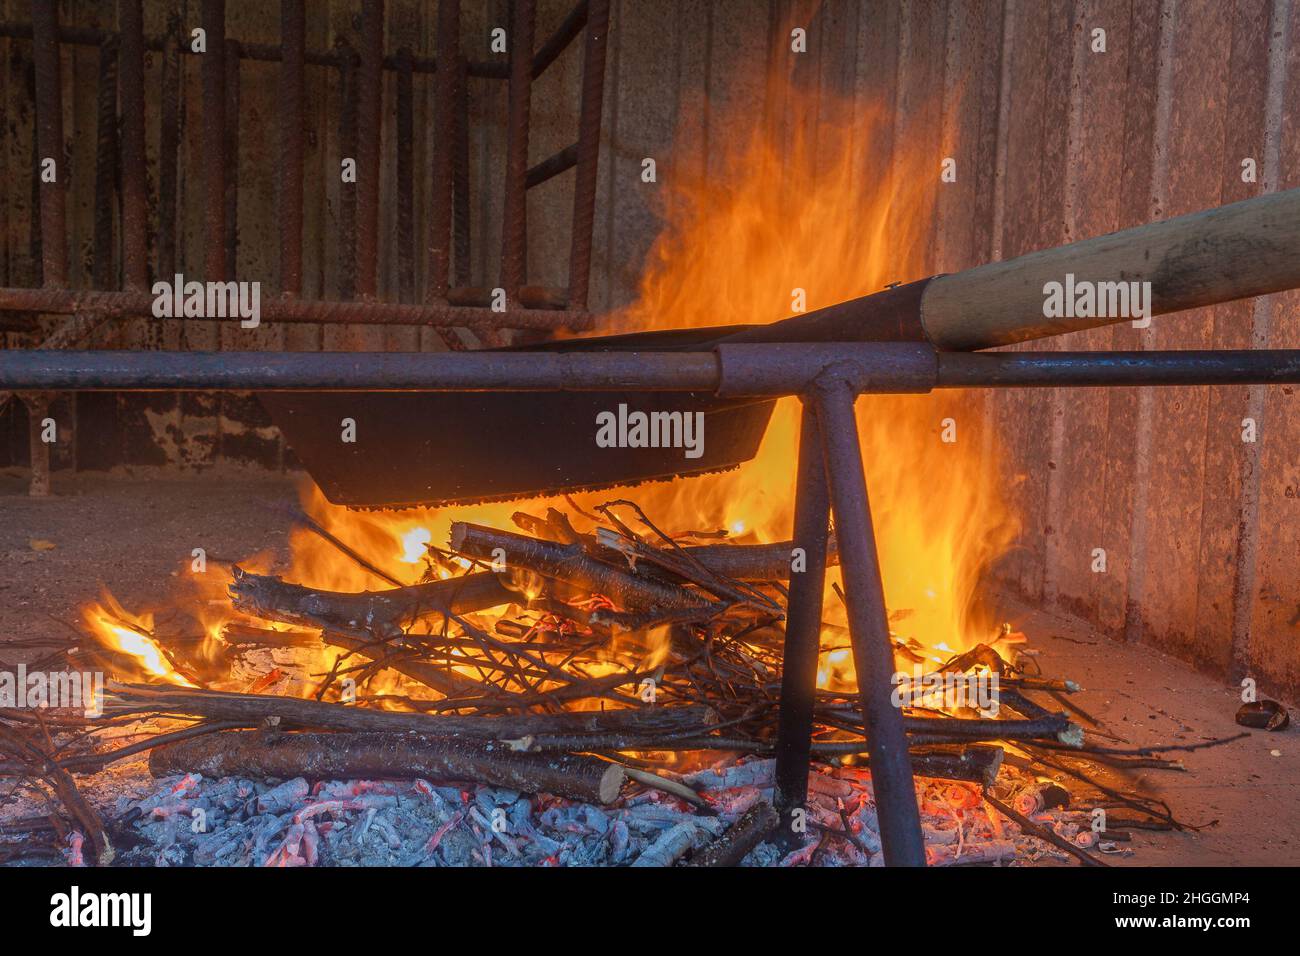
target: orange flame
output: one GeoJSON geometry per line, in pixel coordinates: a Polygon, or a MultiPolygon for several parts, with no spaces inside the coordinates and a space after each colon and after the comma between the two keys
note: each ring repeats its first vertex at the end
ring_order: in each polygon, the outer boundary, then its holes
{"type": "MultiPolygon", "coordinates": [[[[787,136],[761,124],[712,147],[726,151],[715,174],[703,179],[675,170],[663,204],[665,227],[650,251],[636,301],[608,318],[609,331],[765,323],[788,316],[800,293],[809,311],[925,275],[925,263],[899,259],[899,250],[923,248],[920,231],[933,215],[936,158],[904,145],[890,177],[864,182],[857,169],[864,150],[879,148],[889,132],[880,112],[845,102],[838,109],[823,104],[815,138],[797,131],[787,136]]],[[[981,573],[1013,541],[1017,523],[1002,501],[985,457],[995,451],[959,394],[941,396],[869,396],[859,402],[859,423],[887,599],[900,640],[907,640],[928,659],[939,661],[993,635],[992,621],[978,620],[971,608],[981,573]]],[[[793,470],[798,440],[798,405],[791,399],[780,403],[757,457],[734,472],[642,485],[633,496],[665,530],[726,529],[736,541],[771,541],[789,537],[793,512],[793,470]]],[[[563,499],[391,512],[353,512],[331,505],[312,487],[306,507],[319,522],[403,582],[418,578],[420,545],[445,543],[452,520],[508,527],[515,510],[542,511],[549,505],[573,513],[563,499]]],[[[380,586],[377,580],[315,536],[303,531],[292,538],[296,579],[313,586],[355,590],[380,586]]],[[[822,682],[837,685],[854,681],[846,634],[832,627],[845,619],[838,600],[828,588],[822,682]]],[[[577,496],[584,509],[617,493],[577,496]]]]}
{"type": "Polygon", "coordinates": [[[108,649],[131,657],[142,675],[149,679],[193,687],[193,683],[177,672],[151,634],[152,619],[150,615],[134,616],[123,610],[109,595],[103,603],[92,604],[82,610],[84,619],[94,635],[108,649]]]}
{"type": "MultiPolygon", "coordinates": [[[[710,143],[712,175],[695,177],[677,167],[662,185],[664,229],[649,253],[635,302],[607,318],[608,331],[769,323],[799,308],[815,309],[926,275],[926,263],[916,260],[933,213],[939,157],[895,139],[882,111],[861,103],[823,104],[814,136],[803,130],[789,132],[732,116],[727,137],[710,143]],[[863,156],[880,149],[894,150],[893,171],[881,179],[865,180],[863,156]]],[[[972,611],[982,570],[1010,546],[1017,528],[995,485],[994,447],[960,395],[935,396],[870,396],[859,402],[859,424],[887,600],[898,636],[928,660],[941,660],[992,636],[992,625],[972,611]]],[[[285,577],[308,586],[339,591],[369,590],[459,573],[466,563],[435,559],[425,549],[445,546],[453,520],[509,528],[516,510],[540,514],[551,505],[581,521],[563,497],[443,509],[360,512],[329,504],[313,485],[304,491],[304,507],[325,529],[371,561],[384,575],[366,570],[313,532],[301,528],[291,535],[292,570],[285,577]]],[[[631,493],[660,527],[671,532],[724,529],[739,542],[778,541],[791,535],[798,418],[796,401],[781,401],[756,458],[732,472],[643,485],[631,493]]],[[[824,686],[852,686],[854,678],[839,601],[828,586],[821,677],[824,686]]],[[[622,665],[655,666],[667,642],[652,638],[620,658],[622,665]]],[[[618,491],[574,496],[584,510],[619,495],[618,491]]],[[[139,633],[112,636],[138,648],[139,633]]]]}

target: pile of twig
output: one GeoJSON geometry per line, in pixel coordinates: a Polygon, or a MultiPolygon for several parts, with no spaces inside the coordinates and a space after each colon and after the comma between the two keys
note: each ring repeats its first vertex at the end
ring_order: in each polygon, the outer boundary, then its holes
{"type": "MultiPolygon", "coordinates": [[[[599,805],[615,800],[628,777],[691,801],[691,790],[646,770],[659,755],[698,750],[764,755],[774,751],[786,591],[793,544],[698,543],[714,535],[666,535],[632,502],[616,500],[584,514],[595,527],[582,533],[562,511],[514,515],[518,533],[458,522],[447,549],[429,547],[425,581],[397,583],[314,522],[307,525],[394,587],[363,593],[330,592],[233,567],[229,591],[238,618],[225,626],[225,660],[260,649],[306,648],[332,651],[332,665],[316,678],[314,699],[159,685],[113,685],[100,721],[68,722],[69,739],[57,745],[43,724],[0,722],[0,773],[42,781],[90,838],[96,859],[112,851],[71,777],[148,750],[155,775],[194,770],[213,776],[470,780],[529,792],[544,791],[599,805]],[[97,729],[146,716],[175,718],[188,724],[114,750],[93,745],[97,729]],[[385,670],[403,675],[411,693],[363,693],[385,670]],[[508,613],[489,621],[482,612],[506,606],[508,613]]],[[[1090,716],[1066,699],[1076,685],[1021,671],[984,644],[941,667],[959,673],[981,668],[999,671],[1003,711],[995,718],[912,709],[904,719],[918,775],[978,783],[998,810],[1049,843],[1063,841],[993,795],[1004,760],[1023,771],[1068,775],[1099,804],[1136,810],[1152,825],[1182,827],[1166,806],[1132,796],[1097,779],[1084,756],[1115,769],[1179,765],[1148,752],[1136,754],[1085,745],[1082,725],[1048,707],[1045,695],[1100,731],[1090,716]]],[[[814,758],[837,763],[864,757],[869,746],[853,695],[823,690],[817,697],[814,758]]],[[[186,647],[149,634],[185,674],[186,647]]],[[[1070,854],[1092,861],[1078,846],[1065,840],[1070,854]]]]}

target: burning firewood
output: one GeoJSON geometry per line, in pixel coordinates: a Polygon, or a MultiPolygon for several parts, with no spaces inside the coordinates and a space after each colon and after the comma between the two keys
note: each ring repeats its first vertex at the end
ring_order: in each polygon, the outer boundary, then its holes
{"type": "Polygon", "coordinates": [[[258,731],[226,731],[162,746],[150,752],[149,767],[156,777],[197,771],[207,777],[244,776],[287,778],[304,777],[315,780],[344,779],[424,779],[433,782],[474,781],[531,793],[546,792],[589,803],[608,805],[617,798],[625,777],[620,765],[589,757],[568,754],[528,755],[476,741],[446,739],[411,733],[374,732],[354,733],[293,733],[284,735],[271,744],[258,731]]]}
{"type": "Polygon", "coordinates": [[[499,716],[457,716],[378,710],[297,698],[212,691],[171,686],[111,684],[108,688],[105,713],[159,713],[244,721],[254,727],[269,717],[279,717],[285,726],[343,731],[414,732],[436,737],[500,742],[532,735],[640,732],[669,734],[687,731],[708,731],[713,719],[707,707],[691,706],[499,716]]]}
{"type": "Polygon", "coordinates": [[[450,547],[456,552],[480,561],[493,562],[501,558],[508,568],[527,570],[545,577],[560,580],[589,592],[605,595],[623,609],[633,611],[707,609],[712,602],[684,588],[638,576],[589,556],[580,544],[562,544],[458,521],[452,525],[450,547]]]}
{"type": "Polygon", "coordinates": [[[519,595],[505,587],[497,575],[485,572],[429,583],[373,592],[348,593],[324,591],[286,582],[278,577],[251,573],[236,567],[229,592],[235,609],[265,619],[303,626],[382,637],[394,637],[403,633],[403,626],[423,616],[443,614],[464,614],[520,600],[519,595]]]}
{"type": "Polygon", "coordinates": [[[688,864],[693,867],[728,867],[737,866],[751,850],[773,833],[779,824],[779,816],[767,801],[760,801],[752,807],[723,835],[694,854],[688,864]]]}

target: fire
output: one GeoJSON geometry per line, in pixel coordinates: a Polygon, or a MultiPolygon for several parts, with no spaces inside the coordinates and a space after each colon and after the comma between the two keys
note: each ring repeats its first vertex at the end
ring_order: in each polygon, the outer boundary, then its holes
{"type": "MultiPolygon", "coordinates": [[[[636,301],[608,318],[605,332],[769,323],[803,308],[812,310],[926,275],[923,238],[933,217],[939,157],[895,139],[883,111],[846,101],[838,110],[822,103],[815,133],[780,130],[734,115],[726,125],[729,133],[710,142],[712,174],[700,179],[677,167],[662,185],[664,228],[647,257],[636,301]],[[884,148],[899,157],[886,179],[866,180],[862,156],[884,148]]],[[[990,465],[997,450],[964,397],[949,392],[940,396],[868,396],[859,401],[859,425],[891,625],[913,655],[931,664],[993,637],[993,624],[973,610],[982,571],[1011,545],[1017,524],[999,496],[990,465]]],[[[372,563],[368,568],[307,527],[291,533],[289,581],[332,591],[376,590],[464,573],[469,562],[443,552],[454,520],[510,529],[515,511],[539,514],[554,506],[588,529],[580,513],[621,494],[614,492],[440,509],[353,511],[329,503],[313,485],[304,491],[304,508],[323,529],[372,563]]],[[[674,533],[723,531],[733,542],[758,543],[787,539],[791,534],[799,403],[787,399],[779,404],[756,458],[731,472],[642,485],[630,493],[660,527],[674,533]]],[[[843,609],[834,589],[840,575],[832,569],[826,593],[821,683],[839,689],[855,682],[843,609]]],[[[95,632],[133,656],[153,676],[183,682],[152,641],[141,631],[91,613],[95,632]]],[[[610,648],[610,667],[654,667],[668,651],[663,634],[610,648]]],[[[486,624],[505,611],[499,607],[478,616],[486,624]]]]}
{"type": "MultiPolygon", "coordinates": [[[[609,317],[606,332],[765,323],[788,317],[798,295],[810,310],[925,276],[926,263],[907,259],[899,251],[921,249],[924,224],[933,217],[936,158],[902,144],[903,161],[884,181],[864,181],[858,171],[864,151],[891,148],[885,114],[846,102],[837,110],[824,107],[814,139],[797,132],[792,137],[760,124],[709,145],[723,154],[720,170],[704,180],[677,169],[664,185],[664,229],[649,253],[635,302],[609,317]]],[[[973,599],[983,571],[1010,546],[1017,529],[985,462],[997,451],[960,393],[940,396],[867,396],[859,401],[859,427],[892,626],[927,661],[938,662],[993,636],[993,624],[973,611],[973,599]]],[[[798,402],[780,402],[757,457],[735,471],[640,486],[635,499],[667,530],[725,530],[733,541],[762,543],[790,537],[793,512],[793,471],[798,439],[798,402]]],[[[405,583],[417,579],[424,544],[444,545],[453,520],[510,528],[514,511],[574,510],[563,498],[395,512],[356,512],[331,505],[312,487],[305,507],[327,529],[379,563],[382,570],[405,583]]],[[[317,536],[303,530],[293,536],[295,581],[345,591],[384,585],[317,536]]],[[[831,588],[840,576],[833,569],[827,585],[822,683],[840,687],[854,681],[842,606],[831,588]]],[[[575,496],[584,510],[617,493],[575,496]]],[[[746,119],[735,116],[728,130],[742,130],[746,119]]],[[[454,571],[443,565],[432,573],[444,578],[454,571]]]]}
{"type": "Polygon", "coordinates": [[[107,595],[103,604],[92,604],[83,611],[84,619],[94,635],[107,649],[130,656],[146,679],[160,680],[191,687],[196,686],[177,671],[151,635],[152,619],[148,616],[135,617],[126,612],[107,595]]]}
{"type": "MultiPolygon", "coordinates": [[[[667,225],[650,254],[637,301],[616,317],[621,328],[691,327],[776,321],[790,314],[793,297],[802,291],[809,311],[927,275],[926,263],[903,257],[899,251],[923,249],[922,231],[933,215],[938,158],[904,143],[890,179],[865,182],[859,172],[865,152],[892,148],[885,114],[847,102],[822,109],[814,137],[796,132],[791,139],[760,124],[746,136],[729,135],[724,143],[740,144],[722,159],[722,171],[704,180],[673,175],[665,208],[667,225]]],[[[992,637],[994,623],[973,612],[973,600],[982,572],[1012,545],[1018,522],[1002,501],[988,462],[997,451],[961,393],[941,396],[867,396],[858,402],[859,426],[887,601],[897,635],[927,650],[922,655],[936,662],[992,637]]],[[[736,534],[767,542],[788,536],[792,521],[792,472],[797,450],[797,402],[783,401],[757,457],[733,474],[682,480],[642,503],[651,511],[696,512],[682,518],[731,528],[736,534]]],[[[853,680],[846,637],[846,633],[825,633],[824,683],[853,680]]],[[[828,586],[826,621],[843,623],[843,608],[828,586]]]]}

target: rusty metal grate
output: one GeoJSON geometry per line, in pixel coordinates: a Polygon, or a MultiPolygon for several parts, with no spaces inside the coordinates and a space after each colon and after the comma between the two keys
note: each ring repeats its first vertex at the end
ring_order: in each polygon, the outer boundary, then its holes
{"type": "MultiPolygon", "coordinates": [[[[172,14],[163,35],[146,36],[142,0],[119,0],[116,31],[59,24],[57,4],[33,2],[31,22],[0,22],[0,37],[32,44],[35,156],[65,156],[63,47],[98,48],[91,289],[71,287],[66,176],[46,184],[35,160],[29,173],[40,220],[32,225],[31,250],[38,287],[0,287],[0,308],[9,327],[44,331],[40,348],[76,347],[107,323],[150,319],[150,278],[171,277],[177,270],[181,207],[177,170],[183,146],[180,125],[186,102],[182,57],[193,56],[187,30],[200,25],[206,33],[197,107],[201,148],[197,172],[203,207],[202,262],[204,281],[232,280],[238,240],[239,143],[251,120],[240,111],[240,64],[245,61],[278,63],[278,114],[260,118],[268,148],[278,148],[276,182],[280,296],[264,296],[261,315],[267,322],[431,327],[452,350],[466,348],[459,328],[486,345],[506,344],[511,329],[532,340],[592,326],[588,297],[609,0],[579,0],[548,39],[536,45],[536,0],[511,3],[509,62],[470,60],[461,51],[461,3],[438,4],[434,57],[415,56],[408,47],[386,50],[384,0],[367,0],[360,6],[359,29],[329,50],[308,49],[305,0],[281,0],[279,45],[243,42],[228,36],[225,0],[203,0],[197,24],[172,14]],[[336,129],[342,155],[355,157],[362,171],[392,163],[396,171],[396,283],[380,302],[380,175],[364,175],[340,193],[336,236],[338,296],[303,299],[304,177],[308,66],[334,71],[341,96],[336,129]],[[467,88],[471,78],[506,84],[506,137],[498,287],[506,294],[504,311],[491,308],[493,289],[471,287],[470,110],[467,88]],[[527,192],[570,169],[575,169],[567,285],[559,289],[527,284],[527,192]],[[533,84],[572,45],[583,46],[576,140],[529,168],[530,102],[533,84]],[[415,121],[416,76],[431,79],[434,145],[420,162],[415,121]],[[145,52],[161,55],[160,109],[146,111],[145,52]],[[160,161],[155,194],[145,177],[148,123],[156,123],[160,161]],[[383,139],[385,75],[393,82],[394,136],[383,139]],[[417,182],[427,176],[428,222],[418,222],[414,213],[417,182]],[[424,295],[417,292],[417,249],[427,254],[424,295]],[[120,239],[121,286],[115,273],[115,236],[120,239]],[[157,230],[149,233],[150,203],[156,203],[157,230]],[[51,314],[67,317],[54,325],[36,321],[51,314]]],[[[34,489],[48,487],[48,448],[33,440],[34,489]]],[[[31,415],[44,415],[50,396],[24,396],[31,415]]]]}

